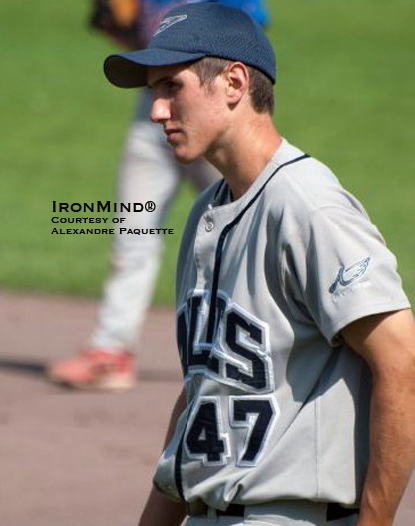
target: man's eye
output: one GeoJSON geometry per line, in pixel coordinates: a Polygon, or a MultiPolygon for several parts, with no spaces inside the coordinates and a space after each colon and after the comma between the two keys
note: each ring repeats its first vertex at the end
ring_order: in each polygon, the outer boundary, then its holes
{"type": "Polygon", "coordinates": [[[172,81],[168,81],[165,86],[166,90],[170,92],[176,91],[177,90],[179,86],[176,82],[172,81]]]}

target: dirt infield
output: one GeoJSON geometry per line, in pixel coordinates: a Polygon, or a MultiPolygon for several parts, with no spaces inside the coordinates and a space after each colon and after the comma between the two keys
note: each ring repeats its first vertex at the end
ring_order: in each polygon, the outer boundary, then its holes
{"type": "MultiPolygon", "coordinates": [[[[0,355],[0,523],[5,526],[131,526],[136,524],[138,515],[150,486],[153,467],[158,457],[163,439],[165,425],[172,404],[180,388],[180,372],[174,340],[174,314],[166,310],[155,310],[150,313],[144,335],[139,345],[139,382],[136,389],[124,395],[80,393],[60,389],[48,383],[44,376],[45,365],[49,360],[70,355],[86,338],[94,320],[96,306],[94,302],[57,298],[50,298],[2,293],[0,297],[0,329],[2,345],[0,355]]],[[[401,506],[395,526],[413,526],[415,522],[415,482],[414,478],[401,506]]]]}

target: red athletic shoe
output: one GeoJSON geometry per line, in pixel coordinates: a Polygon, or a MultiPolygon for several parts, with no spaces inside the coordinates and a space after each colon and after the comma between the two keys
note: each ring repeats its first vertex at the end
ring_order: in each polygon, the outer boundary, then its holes
{"type": "Polygon", "coordinates": [[[74,358],[70,360],[59,361],[52,364],[48,367],[47,374],[50,380],[58,384],[78,389],[92,389],[114,391],[120,391],[130,389],[136,384],[134,364],[134,357],[130,353],[125,351],[119,352],[112,352],[107,348],[89,348],[84,351],[74,358]]]}

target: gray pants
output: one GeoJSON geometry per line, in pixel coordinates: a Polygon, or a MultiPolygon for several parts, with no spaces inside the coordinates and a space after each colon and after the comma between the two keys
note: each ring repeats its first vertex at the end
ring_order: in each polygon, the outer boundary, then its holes
{"type": "Polygon", "coordinates": [[[189,517],[184,526],[245,526],[249,525],[264,526],[354,526],[357,521],[357,513],[344,518],[333,520],[327,520],[327,504],[315,502],[298,500],[281,500],[271,503],[262,505],[246,506],[244,517],[217,516],[215,510],[208,508],[207,514],[189,517]]]}

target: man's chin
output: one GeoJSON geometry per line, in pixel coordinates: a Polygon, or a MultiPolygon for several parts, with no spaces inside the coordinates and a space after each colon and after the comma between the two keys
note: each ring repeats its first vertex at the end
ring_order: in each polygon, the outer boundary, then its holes
{"type": "Polygon", "coordinates": [[[176,160],[180,163],[185,165],[190,164],[199,159],[203,156],[201,155],[193,155],[188,152],[184,152],[179,149],[177,149],[173,148],[173,153],[176,160]]]}

